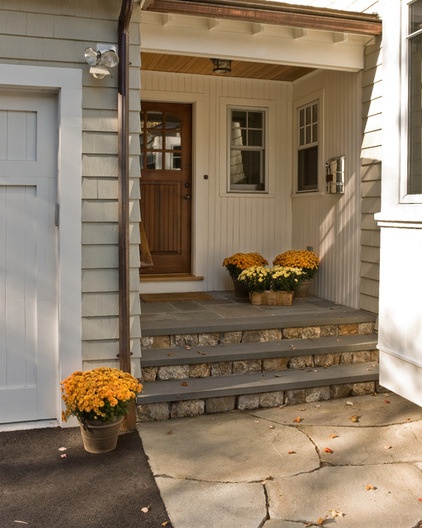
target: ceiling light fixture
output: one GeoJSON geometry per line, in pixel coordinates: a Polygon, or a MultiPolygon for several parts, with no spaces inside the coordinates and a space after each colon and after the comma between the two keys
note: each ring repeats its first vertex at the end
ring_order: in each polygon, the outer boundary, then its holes
{"type": "Polygon", "coordinates": [[[90,74],[92,74],[94,78],[101,79],[110,74],[109,68],[115,68],[119,63],[119,58],[116,50],[116,46],[106,44],[102,45],[98,44],[96,50],[90,47],[86,48],[84,54],[85,59],[90,68],[90,74]]]}
{"type": "Polygon", "coordinates": [[[231,73],[231,65],[232,61],[228,59],[219,59],[213,58],[215,59],[211,59],[211,60],[213,64],[213,73],[224,75],[231,73]]]}

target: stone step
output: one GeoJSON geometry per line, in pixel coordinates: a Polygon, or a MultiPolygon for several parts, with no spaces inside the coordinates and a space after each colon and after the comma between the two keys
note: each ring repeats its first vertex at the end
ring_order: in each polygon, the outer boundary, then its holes
{"type": "Polygon", "coordinates": [[[157,349],[144,349],[142,355],[142,367],[158,367],[174,365],[185,365],[242,360],[262,359],[281,358],[312,355],[318,355],[375,350],[377,343],[377,334],[367,335],[330,336],[311,339],[286,339],[268,342],[253,342],[226,344],[219,344],[212,346],[193,346],[157,349]]]}
{"type": "Polygon", "coordinates": [[[271,407],[293,403],[309,402],[372,393],[377,390],[378,366],[376,362],[354,363],[327,367],[258,372],[240,375],[223,376],[154,382],[145,382],[142,393],[137,397],[138,415],[140,421],[158,420],[216,412],[224,412],[235,409],[243,410],[261,407],[271,407]]]}

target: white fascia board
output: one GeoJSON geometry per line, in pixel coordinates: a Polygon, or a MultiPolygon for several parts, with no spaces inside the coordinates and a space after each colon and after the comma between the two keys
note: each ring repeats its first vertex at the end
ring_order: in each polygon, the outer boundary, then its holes
{"type": "Polygon", "coordinates": [[[165,22],[161,14],[151,13],[144,13],[141,25],[141,50],[147,52],[226,58],[276,64],[293,65],[313,68],[332,69],[347,71],[358,71],[363,68],[364,46],[371,41],[371,37],[345,33],[342,39],[338,32],[307,30],[298,32],[298,28],[291,28],[268,25],[261,25],[258,32],[256,25],[246,22],[220,20],[216,23],[211,24],[210,20],[197,17],[173,16],[171,23],[165,22]]]}

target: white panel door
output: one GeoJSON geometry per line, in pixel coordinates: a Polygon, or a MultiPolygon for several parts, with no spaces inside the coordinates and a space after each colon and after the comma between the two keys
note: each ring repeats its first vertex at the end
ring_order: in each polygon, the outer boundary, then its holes
{"type": "Polygon", "coordinates": [[[55,208],[57,189],[57,135],[56,98],[50,94],[25,93],[0,91],[0,423],[7,423],[49,419],[57,417],[58,372],[57,335],[58,320],[57,311],[57,248],[55,220],[55,208]]]}

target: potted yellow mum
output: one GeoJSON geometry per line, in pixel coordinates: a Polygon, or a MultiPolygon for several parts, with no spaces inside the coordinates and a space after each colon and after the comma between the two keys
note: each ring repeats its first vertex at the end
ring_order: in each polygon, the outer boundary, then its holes
{"type": "Polygon", "coordinates": [[[294,292],[298,289],[304,276],[305,276],[300,268],[286,267],[277,265],[271,268],[260,266],[254,266],[246,269],[239,275],[238,279],[248,290],[251,303],[259,305],[292,305],[294,292]]]}
{"type": "Polygon", "coordinates": [[[319,268],[320,260],[318,256],[313,251],[307,250],[290,250],[276,256],[273,262],[274,265],[299,268],[306,274],[308,279],[311,279],[319,268]]]}
{"type": "Polygon", "coordinates": [[[302,282],[296,293],[296,297],[306,297],[308,293],[310,282],[318,269],[320,264],[320,259],[312,250],[290,250],[276,256],[273,262],[274,265],[286,266],[291,267],[296,267],[301,269],[304,275],[302,282]]]}
{"type": "Polygon", "coordinates": [[[67,407],[62,415],[65,422],[71,415],[76,416],[80,424],[85,450],[92,453],[102,453],[111,451],[116,447],[121,423],[127,412],[129,404],[142,389],[142,384],[133,376],[116,368],[101,367],[86,371],[76,371],[61,382],[62,399],[67,407]]]}
{"type": "Polygon", "coordinates": [[[265,266],[269,263],[259,252],[252,252],[250,253],[236,253],[231,256],[224,259],[223,264],[232,279],[236,296],[239,297],[248,296],[248,292],[238,280],[238,277],[242,271],[254,266],[265,266]]]}

